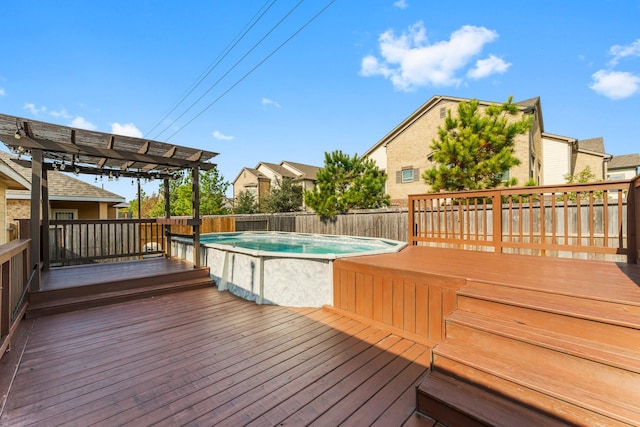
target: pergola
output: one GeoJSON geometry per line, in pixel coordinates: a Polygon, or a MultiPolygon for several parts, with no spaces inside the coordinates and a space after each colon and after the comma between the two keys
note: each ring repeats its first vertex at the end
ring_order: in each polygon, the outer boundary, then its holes
{"type": "Polygon", "coordinates": [[[170,218],[169,180],[175,178],[177,173],[183,170],[190,170],[192,175],[192,192],[193,217],[188,223],[194,228],[194,264],[199,265],[199,229],[201,222],[199,214],[199,171],[213,169],[216,165],[209,162],[217,153],[157,141],[74,128],[7,115],[0,114],[0,140],[19,158],[13,159],[32,170],[31,189],[31,243],[30,252],[35,260],[37,273],[32,283],[32,289],[39,289],[41,267],[39,257],[41,247],[49,248],[48,233],[40,233],[40,222],[46,230],[49,226],[47,170],[56,170],[101,176],[146,179],[164,179],[165,217],[170,218]]]}

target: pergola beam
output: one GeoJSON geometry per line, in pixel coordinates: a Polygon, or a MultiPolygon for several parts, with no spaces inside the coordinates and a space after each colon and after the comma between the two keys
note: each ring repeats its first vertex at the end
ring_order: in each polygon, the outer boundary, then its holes
{"type": "Polygon", "coordinates": [[[180,159],[149,154],[143,154],[127,151],[95,147],[86,145],[74,145],[67,143],[62,143],[31,137],[24,137],[20,139],[20,146],[26,149],[39,150],[75,155],[82,155],[91,157],[113,159],[117,160],[137,162],[184,169],[195,167],[199,167],[202,169],[210,169],[206,163],[196,162],[185,159],[180,159]]]}

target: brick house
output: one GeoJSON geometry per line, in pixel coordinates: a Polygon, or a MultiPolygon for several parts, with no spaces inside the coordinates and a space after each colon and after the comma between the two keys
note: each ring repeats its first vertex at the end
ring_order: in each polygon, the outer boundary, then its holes
{"type": "Polygon", "coordinates": [[[285,179],[289,179],[298,183],[305,189],[312,189],[316,182],[316,174],[320,167],[287,161],[283,161],[279,164],[261,162],[254,168],[244,167],[236,177],[233,182],[233,192],[235,201],[243,191],[249,191],[255,198],[258,202],[264,198],[269,196],[271,188],[276,186],[280,182],[285,179]]]}
{"type": "MultiPolygon", "coordinates": [[[[90,184],[59,171],[48,170],[49,210],[51,219],[112,219],[117,217],[117,205],[126,202],[125,198],[96,186],[90,184]]],[[[30,189],[31,169],[22,166],[11,160],[12,155],[0,151],[0,160],[27,182],[28,187],[22,190],[10,189],[6,191],[7,207],[7,220],[12,223],[18,219],[30,218],[30,206],[31,194],[30,189]]]]}
{"type": "MultiPolygon", "coordinates": [[[[434,96],[425,103],[363,154],[363,157],[371,158],[388,176],[386,190],[390,196],[392,205],[404,207],[410,194],[419,194],[428,192],[431,188],[421,178],[422,173],[433,166],[430,147],[433,140],[438,138],[438,127],[443,125],[449,109],[456,115],[458,103],[469,99],[444,96],[434,96]]],[[[513,120],[519,120],[524,114],[533,116],[532,126],[528,133],[515,137],[514,155],[520,160],[520,164],[510,169],[505,175],[504,179],[515,178],[520,187],[532,179],[537,185],[564,184],[566,174],[576,174],[588,165],[600,180],[607,177],[607,163],[612,157],[604,152],[604,142],[602,138],[583,140],[545,133],[540,97],[536,97],[515,103],[520,110],[513,120]]],[[[480,110],[496,102],[479,101],[480,110]]]]}

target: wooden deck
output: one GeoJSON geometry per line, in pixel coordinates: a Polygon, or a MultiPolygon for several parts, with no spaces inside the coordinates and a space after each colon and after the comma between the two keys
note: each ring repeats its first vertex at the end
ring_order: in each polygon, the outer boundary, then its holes
{"type": "Polygon", "coordinates": [[[26,320],[22,325],[21,342],[15,342],[10,356],[2,359],[0,378],[3,387],[12,383],[0,421],[0,426],[55,425],[204,425],[258,425],[359,425],[400,426],[408,420],[408,425],[428,425],[414,414],[417,385],[426,373],[430,360],[429,348],[380,329],[322,309],[297,309],[275,306],[260,306],[212,288],[208,288],[26,320]],[[20,363],[15,379],[9,374],[11,366],[20,363]]]}
{"type": "MultiPolygon", "coordinates": [[[[334,263],[334,308],[294,308],[256,305],[210,287],[24,320],[9,353],[0,360],[0,426],[55,425],[255,425],[353,425],[406,426],[461,425],[640,425],[640,354],[640,266],[634,265],[453,250],[411,246],[400,253],[340,259],[334,263]]],[[[44,282],[49,292],[66,292],[65,287],[101,282],[101,276],[120,282],[135,278],[148,282],[164,270],[192,268],[190,264],[158,259],[128,265],[87,267],[81,279],[71,274],[80,267],[58,270],[44,282]]]]}

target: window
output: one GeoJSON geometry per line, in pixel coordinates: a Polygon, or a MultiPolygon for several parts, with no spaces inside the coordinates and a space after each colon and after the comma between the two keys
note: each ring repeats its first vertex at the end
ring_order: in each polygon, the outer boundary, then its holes
{"type": "Polygon", "coordinates": [[[441,108],[440,109],[440,118],[445,118],[446,116],[446,109],[447,108],[443,107],[441,108]]]}
{"type": "Polygon", "coordinates": [[[608,174],[608,180],[624,180],[625,178],[625,174],[623,173],[614,173],[612,174],[608,174]]]}
{"type": "Polygon", "coordinates": [[[509,181],[510,177],[510,172],[509,170],[505,170],[500,176],[500,181],[503,182],[509,181]]]}
{"type": "Polygon", "coordinates": [[[51,215],[53,220],[73,220],[77,219],[78,215],[78,210],[76,209],[65,209],[67,210],[59,209],[53,209],[51,215]]]}
{"type": "Polygon", "coordinates": [[[414,182],[419,180],[420,172],[419,168],[414,168],[410,166],[406,166],[400,170],[396,171],[396,184],[409,183],[414,182]]]}

